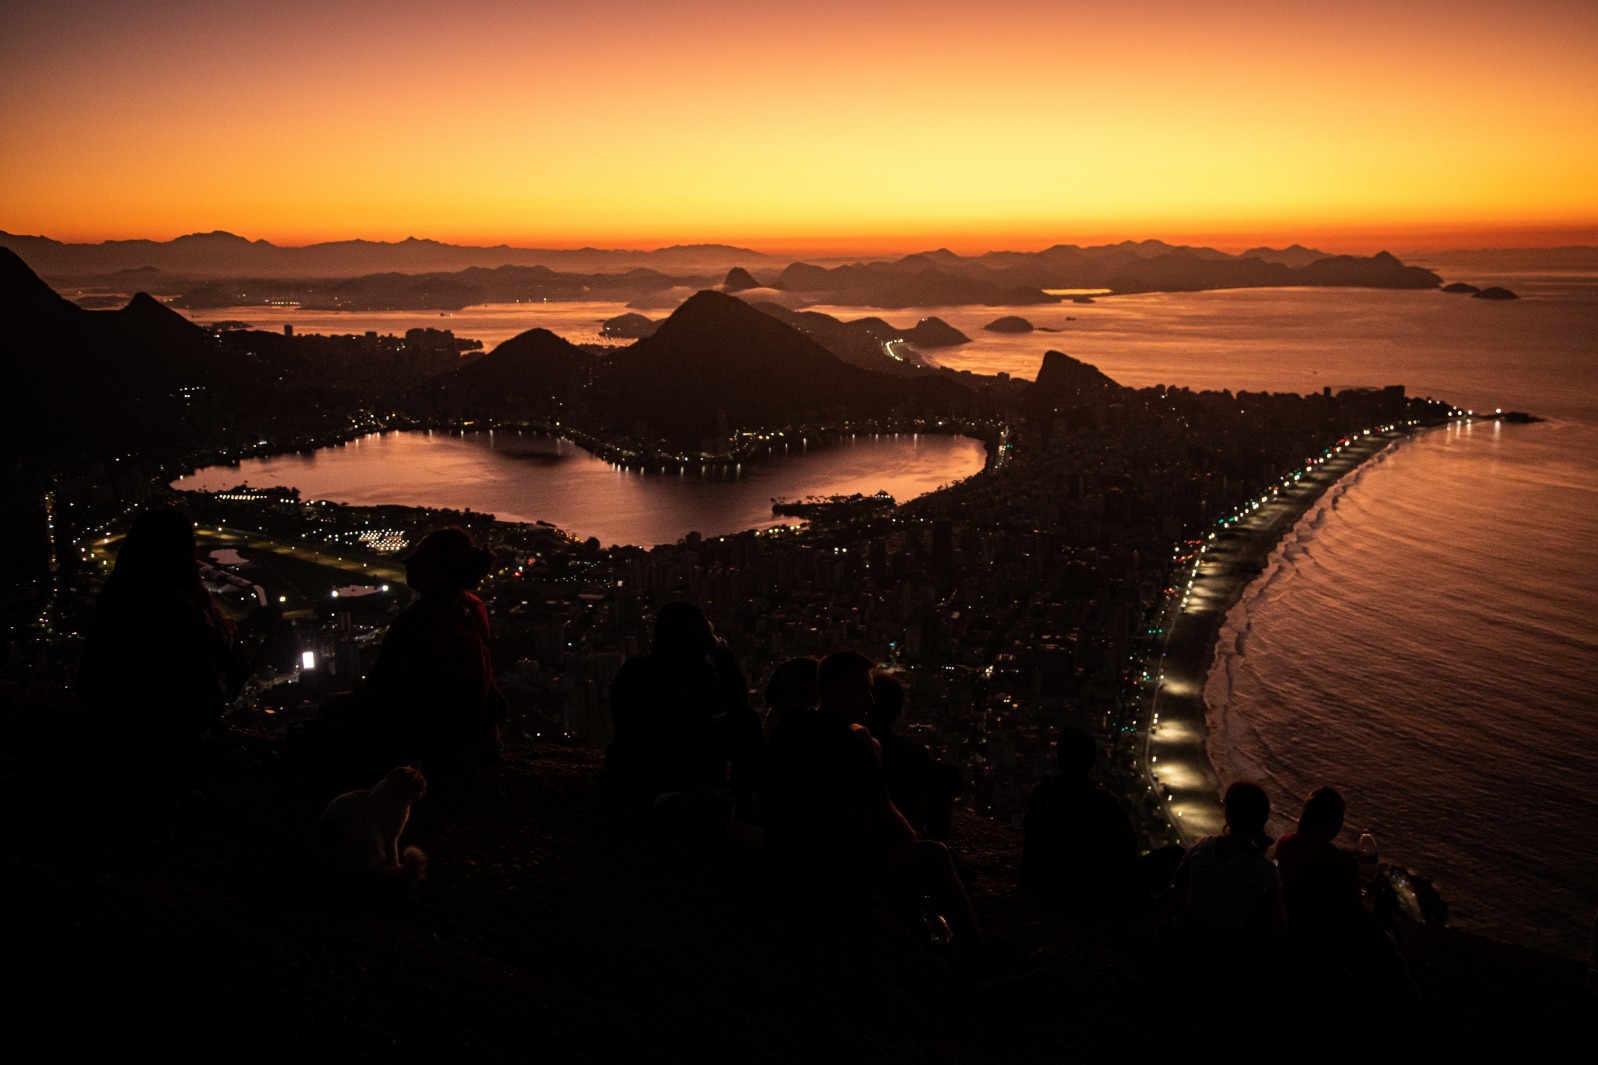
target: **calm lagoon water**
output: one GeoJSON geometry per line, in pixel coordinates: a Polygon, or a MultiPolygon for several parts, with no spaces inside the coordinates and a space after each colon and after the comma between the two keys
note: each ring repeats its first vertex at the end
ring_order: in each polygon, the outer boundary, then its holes
{"type": "Polygon", "coordinates": [[[771,500],[885,491],[902,502],[980,471],[986,459],[982,442],[965,437],[916,434],[855,436],[793,449],[792,456],[770,464],[741,466],[738,470],[651,474],[618,468],[564,439],[541,434],[498,431],[473,433],[401,432],[367,435],[342,446],[244,461],[237,466],[210,466],[174,483],[180,489],[213,491],[238,485],[298,487],[303,498],[364,505],[395,504],[475,510],[509,521],[546,521],[583,538],[594,536],[605,545],[674,543],[692,530],[710,536],[785,523],[771,513],[771,500]]]}

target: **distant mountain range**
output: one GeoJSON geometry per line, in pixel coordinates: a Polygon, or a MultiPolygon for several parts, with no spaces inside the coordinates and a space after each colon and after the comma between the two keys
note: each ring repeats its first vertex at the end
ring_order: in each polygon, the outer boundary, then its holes
{"type": "Polygon", "coordinates": [[[820,302],[891,308],[948,304],[1020,305],[1055,302],[1059,290],[1086,289],[1116,292],[1185,291],[1225,288],[1305,286],[1346,286],[1396,288],[1435,288],[1443,279],[1428,270],[1406,266],[1386,251],[1370,257],[1328,256],[1295,246],[1281,251],[1259,248],[1238,257],[1207,248],[1174,247],[1154,241],[1085,248],[1061,244],[1036,253],[994,252],[967,258],[945,250],[908,256],[892,262],[850,265],[829,269],[805,263],[791,264],[767,283],[820,302]]]}
{"type": "Polygon", "coordinates": [[[641,307],[671,307],[694,291],[715,286],[760,300],[764,288],[793,294],[790,303],[819,302],[890,309],[952,305],[1027,305],[1057,302],[1050,290],[1086,288],[1128,292],[1309,285],[1414,288],[1437,287],[1443,280],[1429,271],[1407,266],[1385,252],[1371,257],[1331,255],[1295,244],[1283,249],[1254,248],[1240,255],[1152,240],[1085,247],[1061,244],[1036,252],[997,251],[966,257],[944,249],[834,266],[784,261],[746,248],[712,244],[671,247],[649,251],[458,246],[413,238],[396,244],[356,240],[287,248],[222,232],[189,235],[164,242],[137,240],[76,244],[0,232],[0,245],[16,252],[43,276],[112,291],[151,290],[177,297],[179,307],[205,308],[289,301],[306,308],[451,310],[479,303],[534,299],[613,298],[641,307]]]}
{"type": "Polygon", "coordinates": [[[20,254],[39,274],[54,278],[104,275],[124,271],[158,271],[199,279],[233,277],[286,278],[348,277],[383,272],[419,273],[458,270],[470,267],[543,266],[579,271],[617,271],[640,267],[699,273],[718,273],[737,263],[767,265],[782,261],[746,248],[715,244],[683,245],[651,250],[515,248],[504,244],[490,247],[455,245],[413,237],[397,242],[354,240],[318,243],[299,247],[275,245],[265,240],[252,240],[223,231],[182,236],[169,241],[137,239],[76,244],[0,231],[0,245],[20,254]]]}

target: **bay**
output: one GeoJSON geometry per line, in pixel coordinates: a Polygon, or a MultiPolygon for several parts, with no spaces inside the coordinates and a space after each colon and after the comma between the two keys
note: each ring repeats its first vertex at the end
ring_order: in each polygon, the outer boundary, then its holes
{"type": "MultiPolygon", "coordinates": [[[[1523,298],[1503,303],[1432,291],[1281,289],[1095,297],[1093,304],[1016,307],[932,307],[882,315],[897,326],[935,314],[973,338],[973,344],[924,352],[942,366],[1031,378],[1047,349],[1066,351],[1128,385],[1303,392],[1396,384],[1473,409],[1523,409],[1548,419],[1533,425],[1487,425],[1429,434],[1400,445],[1347,481],[1302,521],[1233,617],[1208,688],[1212,757],[1222,781],[1257,776],[1274,796],[1280,832],[1312,787],[1335,783],[1350,800],[1350,833],[1373,828],[1386,856],[1437,879],[1464,927],[1570,954],[1582,954],[1598,900],[1598,809],[1588,794],[1598,794],[1598,537],[1598,273],[1486,256],[1448,258],[1444,279],[1510,286],[1523,298]],[[992,334],[981,327],[1007,313],[1026,317],[1040,332],[992,334]]],[[[594,490],[592,512],[618,516],[604,532],[558,516],[533,492],[516,501],[469,503],[510,517],[542,518],[605,542],[666,542],[695,527],[707,535],[770,523],[769,496],[885,488],[902,500],[915,493],[891,488],[897,453],[857,447],[844,462],[846,475],[780,485],[762,480],[788,464],[744,472],[748,498],[722,512],[713,484],[686,478],[679,497],[654,492],[667,479],[623,473],[599,461],[594,481],[572,480],[575,503],[594,490]],[[676,516],[656,527],[648,516],[656,508],[676,516]]],[[[550,305],[471,308],[456,317],[334,315],[348,331],[438,325],[492,342],[538,324],[584,341],[621,305],[550,305]]],[[[366,502],[407,502],[387,495],[410,481],[385,481],[386,457],[370,466],[366,502]]],[[[816,307],[846,319],[875,313],[867,308],[816,307]]],[[[952,477],[941,467],[915,483],[922,491],[952,477]]],[[[500,457],[520,469],[552,460],[500,457]]],[[[238,484],[242,469],[214,485],[238,484]]]]}

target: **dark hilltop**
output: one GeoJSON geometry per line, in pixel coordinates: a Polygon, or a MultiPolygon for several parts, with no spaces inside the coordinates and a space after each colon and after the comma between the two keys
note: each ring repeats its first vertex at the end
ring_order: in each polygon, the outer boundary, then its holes
{"type": "MultiPolygon", "coordinates": [[[[276,736],[234,729],[214,750],[201,806],[188,810],[92,805],[83,786],[52,789],[14,771],[1,778],[9,825],[3,873],[18,926],[9,937],[8,963],[25,978],[10,992],[12,1045],[67,1055],[156,1047],[179,1060],[204,1054],[251,1062],[307,1053],[330,1059],[604,1062],[774,1061],[1036,1063],[1158,1060],[1192,1054],[1193,1034],[1214,1022],[1195,1012],[1183,984],[1200,976],[1172,971],[1158,954],[1160,908],[1134,910],[1102,925],[1047,907],[1018,887],[1019,830],[962,814],[955,831],[979,916],[999,939],[1040,958],[1035,977],[993,990],[974,988],[876,906],[837,907],[786,892],[765,874],[754,839],[736,834],[697,843],[647,837],[608,817],[596,788],[600,758],[577,747],[513,748],[475,794],[447,809],[420,803],[407,836],[431,856],[430,880],[411,894],[360,895],[325,882],[313,859],[313,828],[324,797],[297,775],[276,736]],[[62,1020],[62,1002],[85,1014],[78,1024],[62,1020]]],[[[1579,982],[1579,966],[1462,934],[1414,925],[1405,941],[1426,1005],[1408,1031],[1377,1032],[1347,1019],[1330,1047],[1376,1037],[1384,1049],[1406,1054],[1533,1055],[1556,1038],[1545,1019],[1579,982]]],[[[4,704],[0,727],[13,754],[18,733],[59,739],[58,725],[37,720],[42,708],[4,704]]]]}

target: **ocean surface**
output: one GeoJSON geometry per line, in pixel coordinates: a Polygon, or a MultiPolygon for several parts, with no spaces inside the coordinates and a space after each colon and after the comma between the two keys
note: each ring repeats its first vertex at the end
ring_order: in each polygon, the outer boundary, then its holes
{"type": "MultiPolygon", "coordinates": [[[[1521,409],[1548,419],[1535,425],[1478,424],[1428,433],[1396,446],[1343,482],[1303,519],[1229,619],[1208,687],[1212,758],[1222,779],[1258,778],[1272,794],[1283,830],[1310,789],[1334,783],[1349,800],[1348,833],[1373,830],[1384,856],[1436,879],[1462,927],[1572,955],[1583,954],[1598,902],[1598,446],[1598,271],[1483,256],[1451,259],[1438,270],[1449,281],[1507,285],[1524,298],[1501,303],[1439,293],[1348,289],[1245,290],[1110,297],[1046,307],[929,308],[881,315],[898,326],[935,314],[974,338],[974,344],[925,353],[946,366],[1031,378],[1051,347],[1092,363],[1124,384],[1291,391],[1396,384],[1476,410],[1521,409]],[[1049,331],[994,335],[981,327],[1012,312],[1049,331]]],[[[620,304],[508,305],[435,316],[272,313],[303,332],[434,325],[493,342],[536,324],[584,341],[620,304]]],[[[688,525],[708,534],[770,523],[768,496],[888,488],[891,454],[867,449],[833,489],[761,486],[720,520],[688,525]]],[[[571,514],[550,513],[548,495],[517,504],[458,499],[448,504],[549,521],[607,542],[662,542],[681,532],[597,531],[590,516],[619,503],[610,495],[575,493],[571,514]]],[[[394,465],[385,453],[374,466],[364,502],[441,502],[384,494],[399,488],[378,473],[394,465]]],[[[598,474],[633,493],[640,517],[662,504],[627,476],[600,462],[598,474]]],[[[705,510],[726,485],[688,485],[683,505],[705,510]]],[[[206,314],[205,320],[237,316],[271,328],[258,309],[206,314]]],[[[848,319],[870,309],[818,307],[848,319]]],[[[449,448],[484,447],[444,436],[449,448]]]]}
{"type": "MultiPolygon", "coordinates": [[[[1386,856],[1436,880],[1461,927],[1574,956],[1584,955],[1598,902],[1598,459],[1598,273],[1501,269],[1487,259],[1442,271],[1446,279],[1509,286],[1524,298],[1504,304],[1433,292],[1261,290],[1108,298],[1067,311],[1014,310],[1063,332],[939,351],[939,361],[964,368],[1028,374],[1046,345],[1082,358],[1126,384],[1285,390],[1399,383],[1475,410],[1521,409],[1548,419],[1532,426],[1485,423],[1431,432],[1397,445],[1347,479],[1305,516],[1229,618],[1207,689],[1213,761],[1222,780],[1256,778],[1274,797],[1277,833],[1290,829],[1303,797],[1322,783],[1338,786],[1349,800],[1348,841],[1368,827],[1386,856]]],[[[934,309],[968,334],[1004,309],[934,309]]]]}

